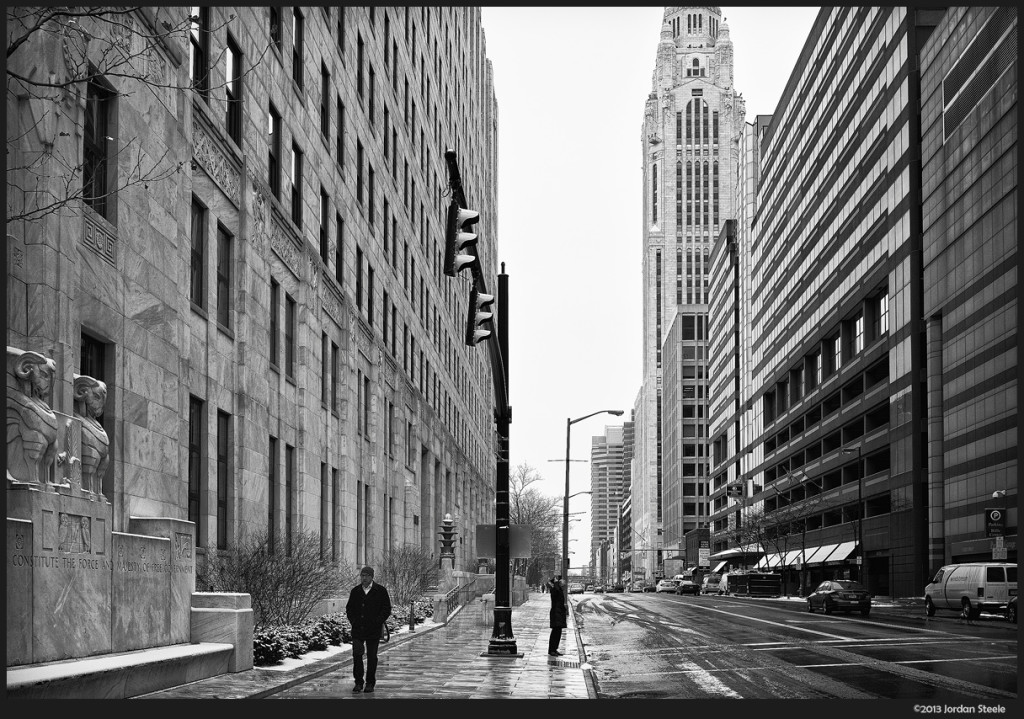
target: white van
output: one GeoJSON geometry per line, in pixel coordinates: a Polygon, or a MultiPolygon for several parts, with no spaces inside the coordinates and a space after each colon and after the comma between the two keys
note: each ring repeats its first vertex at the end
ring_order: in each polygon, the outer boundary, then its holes
{"type": "Polygon", "coordinates": [[[981,611],[1003,613],[1011,596],[1017,594],[1017,565],[1009,563],[978,562],[946,565],[940,568],[925,589],[925,603],[927,616],[934,616],[937,609],[947,609],[964,612],[971,618],[977,618],[981,611]]]}

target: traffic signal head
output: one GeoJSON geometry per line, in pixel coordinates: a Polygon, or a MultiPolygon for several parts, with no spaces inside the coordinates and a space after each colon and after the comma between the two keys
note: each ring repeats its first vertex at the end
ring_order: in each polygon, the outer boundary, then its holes
{"type": "Polygon", "coordinates": [[[480,214],[476,211],[461,208],[456,200],[452,199],[448,209],[445,240],[444,274],[454,277],[462,269],[472,264],[475,259],[473,255],[463,253],[460,251],[475,243],[478,235],[464,231],[466,227],[478,221],[480,214]]]}
{"type": "Polygon", "coordinates": [[[466,345],[473,346],[491,334],[492,329],[482,329],[481,324],[492,321],[493,313],[487,309],[495,299],[493,295],[481,293],[474,287],[470,294],[465,342],[466,345]]]}

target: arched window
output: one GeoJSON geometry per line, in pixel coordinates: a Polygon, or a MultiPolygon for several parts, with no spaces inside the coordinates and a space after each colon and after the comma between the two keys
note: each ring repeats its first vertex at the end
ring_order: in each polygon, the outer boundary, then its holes
{"type": "Polygon", "coordinates": [[[706,102],[703,105],[702,121],[703,119],[703,131],[702,135],[704,139],[704,144],[707,144],[710,136],[709,127],[709,113],[710,115],[709,107],[706,102]]]}
{"type": "Polygon", "coordinates": [[[692,162],[687,162],[686,168],[687,184],[687,226],[693,226],[693,184],[694,180],[693,173],[693,167],[692,162]]]}
{"type": "Polygon", "coordinates": [[[676,168],[676,186],[675,190],[676,200],[676,223],[677,231],[681,231],[682,227],[682,200],[683,184],[682,163],[677,161],[676,168]]]}
{"type": "Polygon", "coordinates": [[[658,219],[658,170],[657,165],[652,165],[652,223],[657,223],[658,219]]]}
{"type": "Polygon", "coordinates": [[[712,220],[713,224],[718,225],[719,223],[719,162],[713,162],[713,213],[712,220]]]}
{"type": "Polygon", "coordinates": [[[703,224],[707,226],[709,219],[709,166],[707,162],[703,162],[703,224]]]}

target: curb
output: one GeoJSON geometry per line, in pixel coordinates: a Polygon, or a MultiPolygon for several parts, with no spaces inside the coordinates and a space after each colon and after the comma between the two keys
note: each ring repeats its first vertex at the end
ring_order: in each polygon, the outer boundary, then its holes
{"type": "Polygon", "coordinates": [[[579,657],[580,657],[580,668],[582,669],[588,696],[587,699],[595,699],[599,698],[593,670],[588,664],[585,646],[581,636],[579,623],[577,620],[577,613],[574,605],[570,602],[572,610],[573,627],[576,638],[579,657]]]}

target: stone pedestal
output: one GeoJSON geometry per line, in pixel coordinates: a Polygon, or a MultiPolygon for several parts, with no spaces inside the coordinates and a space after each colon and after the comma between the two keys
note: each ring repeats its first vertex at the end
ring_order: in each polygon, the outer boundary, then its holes
{"type": "Polygon", "coordinates": [[[192,605],[192,595],[195,590],[195,564],[194,541],[195,525],[191,521],[166,518],[151,518],[132,516],[129,520],[129,531],[136,534],[169,539],[167,559],[169,578],[169,644],[190,642],[190,612],[192,605]]]}
{"type": "Polygon", "coordinates": [[[121,652],[170,644],[170,609],[171,579],[169,539],[114,532],[112,536],[113,553],[111,621],[111,651],[121,652]]]}
{"type": "Polygon", "coordinates": [[[7,565],[6,569],[7,585],[6,600],[7,642],[7,666],[26,664],[31,661],[31,631],[10,631],[15,628],[32,626],[32,608],[33,596],[31,559],[25,551],[33,545],[32,523],[26,520],[7,518],[7,565]]]}
{"type": "Polygon", "coordinates": [[[228,672],[239,672],[253,668],[253,653],[254,619],[251,607],[251,595],[244,593],[212,593],[198,592],[192,594],[191,625],[191,639],[193,643],[204,642],[232,644],[235,649],[228,666],[228,672]]]}
{"type": "Polygon", "coordinates": [[[9,484],[7,493],[8,517],[31,522],[32,530],[20,551],[9,546],[9,564],[27,566],[31,571],[8,574],[8,592],[30,594],[33,600],[31,625],[8,625],[8,645],[13,640],[20,645],[26,640],[19,633],[30,633],[31,656],[28,661],[35,663],[95,655],[111,651],[111,580],[110,531],[112,511],[109,503],[92,495],[86,496],[72,485],[50,486],[57,491],[40,491],[36,485],[9,484]]]}

